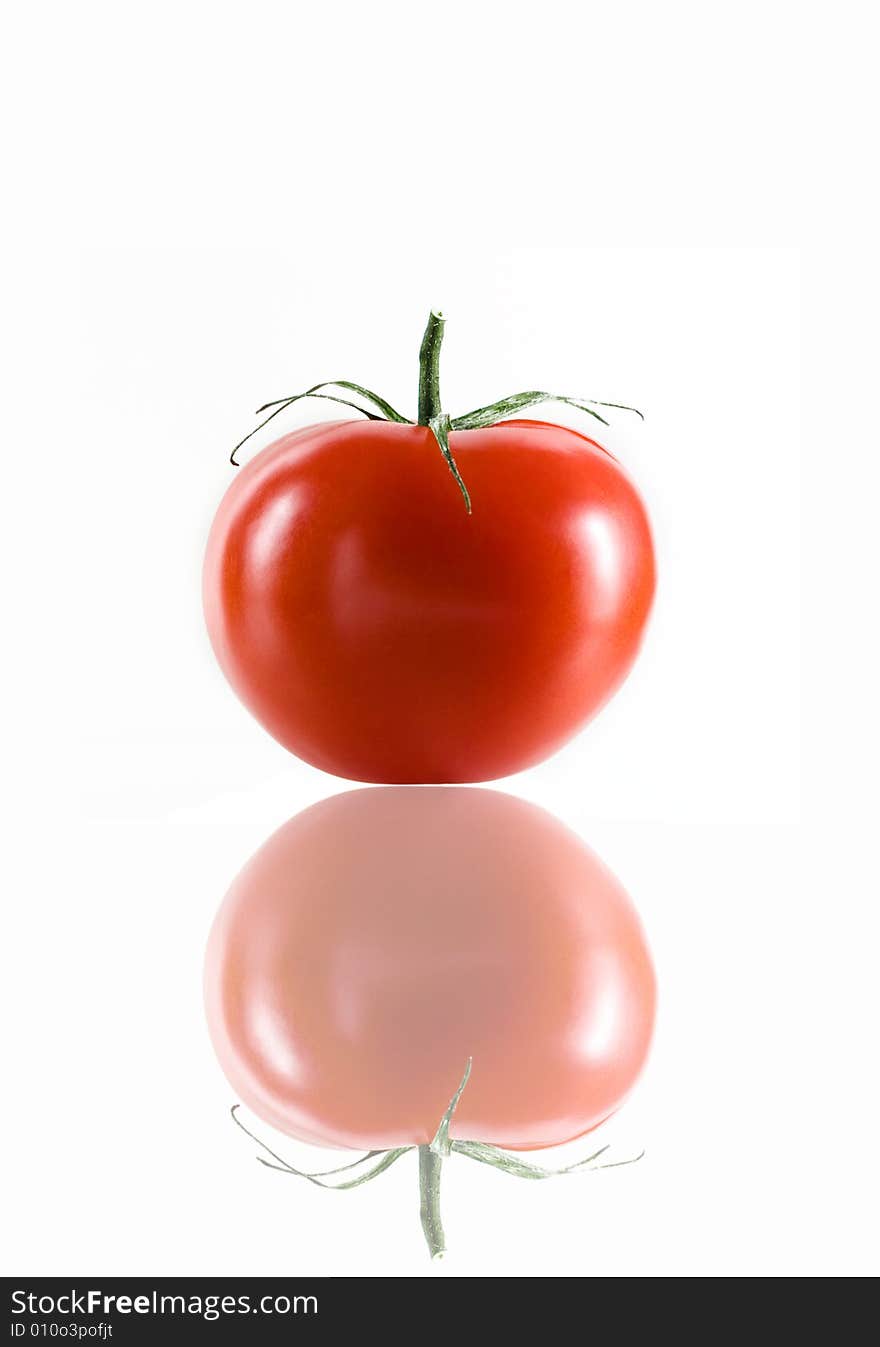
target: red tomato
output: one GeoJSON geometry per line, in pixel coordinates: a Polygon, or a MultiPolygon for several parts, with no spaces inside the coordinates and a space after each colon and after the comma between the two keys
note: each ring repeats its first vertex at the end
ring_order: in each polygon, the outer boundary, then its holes
{"type": "Polygon", "coordinates": [[[268,1123],[307,1142],[369,1150],[430,1143],[470,1056],[473,1070],[452,1120],[451,1136],[523,1150],[566,1142],[593,1128],[616,1109],[635,1081],[649,1048],[655,1009],[654,974],[639,919],[616,879],[576,837],[543,810],[502,793],[458,788],[390,788],[348,792],[307,809],[276,832],[240,873],[221,908],[210,936],[206,965],[206,1001],[210,1030],[221,1064],[238,1095],[268,1123]]]}
{"type": "Polygon", "coordinates": [[[544,759],[576,732],[616,690],[636,657],[654,593],[655,567],[649,524],[640,496],[616,460],[602,446],[571,429],[533,421],[507,421],[488,428],[453,431],[448,441],[474,503],[470,514],[427,426],[355,421],[316,425],[291,433],[270,446],[240,471],[222,502],[211,532],[204,574],[204,599],[209,633],[220,663],[242,700],[276,739],[307,762],[339,776],[370,782],[471,782],[503,777],[544,759]]]}

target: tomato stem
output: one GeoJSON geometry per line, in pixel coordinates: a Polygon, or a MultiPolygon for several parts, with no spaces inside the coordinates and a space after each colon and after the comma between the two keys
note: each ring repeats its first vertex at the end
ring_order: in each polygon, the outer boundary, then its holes
{"type": "Polygon", "coordinates": [[[452,1143],[449,1136],[450,1122],[470,1076],[472,1067],[472,1058],[468,1057],[462,1078],[441,1119],[435,1134],[430,1144],[419,1144],[420,1210],[422,1227],[432,1259],[442,1259],[446,1250],[439,1203],[440,1180],[443,1160],[452,1152],[452,1143]]]}
{"type": "Polygon", "coordinates": [[[430,314],[420,348],[419,361],[420,366],[418,412],[418,424],[426,426],[442,415],[439,384],[439,359],[446,319],[442,313],[432,310],[430,314]]]}
{"type": "Polygon", "coordinates": [[[428,1144],[419,1145],[420,1213],[422,1227],[432,1260],[438,1260],[444,1256],[446,1251],[445,1237],[441,1218],[439,1196],[443,1157],[432,1150],[428,1144]]]}

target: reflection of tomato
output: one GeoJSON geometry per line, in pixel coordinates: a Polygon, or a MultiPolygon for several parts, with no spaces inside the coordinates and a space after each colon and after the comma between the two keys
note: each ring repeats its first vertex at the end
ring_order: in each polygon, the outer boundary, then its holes
{"type": "Polygon", "coordinates": [[[563,744],[615,692],[638,651],[654,588],[654,561],[649,525],[639,495],[617,462],[597,444],[571,429],[532,421],[508,421],[488,428],[453,431],[448,441],[474,502],[471,516],[427,426],[377,422],[318,424],[282,437],[241,470],[221,504],[209,541],[203,585],[208,628],[221,665],[244,703],[281,743],[312,764],[343,777],[380,782],[468,782],[502,777],[539,761],[563,744]]]}
{"type": "Polygon", "coordinates": [[[245,867],[222,906],[209,941],[206,971],[207,1010],[215,1048],[233,1087],[256,1113],[291,1136],[328,1145],[370,1149],[429,1143],[471,1055],[473,1070],[452,1122],[452,1136],[523,1150],[565,1142],[596,1126],[617,1107],[640,1071],[652,1032],[655,980],[639,920],[617,881],[579,840],[544,811],[507,795],[478,789],[392,789],[353,791],[320,803],[284,824],[245,867]]]}

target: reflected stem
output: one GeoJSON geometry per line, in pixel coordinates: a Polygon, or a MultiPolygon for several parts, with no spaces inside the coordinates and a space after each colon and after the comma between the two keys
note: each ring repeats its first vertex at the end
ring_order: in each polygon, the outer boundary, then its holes
{"type": "Polygon", "coordinates": [[[439,1260],[445,1256],[446,1246],[440,1211],[440,1183],[443,1161],[443,1157],[426,1144],[421,1144],[419,1149],[420,1213],[422,1227],[432,1260],[439,1260]]]}

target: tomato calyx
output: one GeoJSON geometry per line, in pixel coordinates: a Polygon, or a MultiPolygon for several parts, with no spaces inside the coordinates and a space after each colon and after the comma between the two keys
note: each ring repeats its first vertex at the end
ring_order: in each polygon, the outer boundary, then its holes
{"type": "Polygon", "coordinates": [[[237,451],[273,419],[298,401],[308,398],[327,400],[355,409],[372,421],[385,421],[410,425],[417,424],[430,428],[442,455],[461,493],[468,514],[472,513],[471,498],[449,445],[450,431],[486,428],[529,407],[548,402],[555,402],[579,409],[606,426],[610,423],[595,409],[599,407],[632,412],[644,420],[642,412],[628,405],[587,398],[578,398],[537,390],[531,390],[511,395],[457,417],[451,417],[442,411],[439,382],[439,359],[446,319],[439,310],[431,310],[420,348],[418,416],[415,422],[399,413],[387,400],[364,386],[348,380],[323,381],[300,393],[266,403],[257,409],[256,415],[269,414],[233,448],[229,458],[232,465],[238,467],[237,451]],[[362,402],[355,402],[328,389],[343,390],[358,396],[362,402]]]}
{"type": "Polygon", "coordinates": [[[451,1139],[449,1135],[450,1122],[471,1074],[472,1061],[469,1057],[462,1078],[429,1144],[408,1145],[387,1150],[371,1150],[343,1165],[327,1170],[308,1172],[293,1167],[246,1126],[238,1116],[239,1104],[232,1105],[231,1115],[237,1126],[269,1156],[269,1161],[259,1154],[255,1157],[264,1167],[305,1180],[320,1188],[339,1191],[353,1190],[379,1176],[405,1154],[417,1149],[419,1157],[420,1212],[421,1225],[432,1261],[443,1259],[447,1250],[440,1209],[440,1182],[443,1162],[455,1152],[519,1178],[539,1180],[630,1165],[642,1159],[645,1153],[619,1161],[596,1163],[609,1149],[608,1143],[583,1159],[559,1168],[548,1168],[534,1164],[489,1143],[451,1139]],[[359,1170],[355,1176],[332,1182],[326,1181],[359,1170]],[[365,1170],[360,1168],[370,1161],[376,1161],[365,1170]]]}

